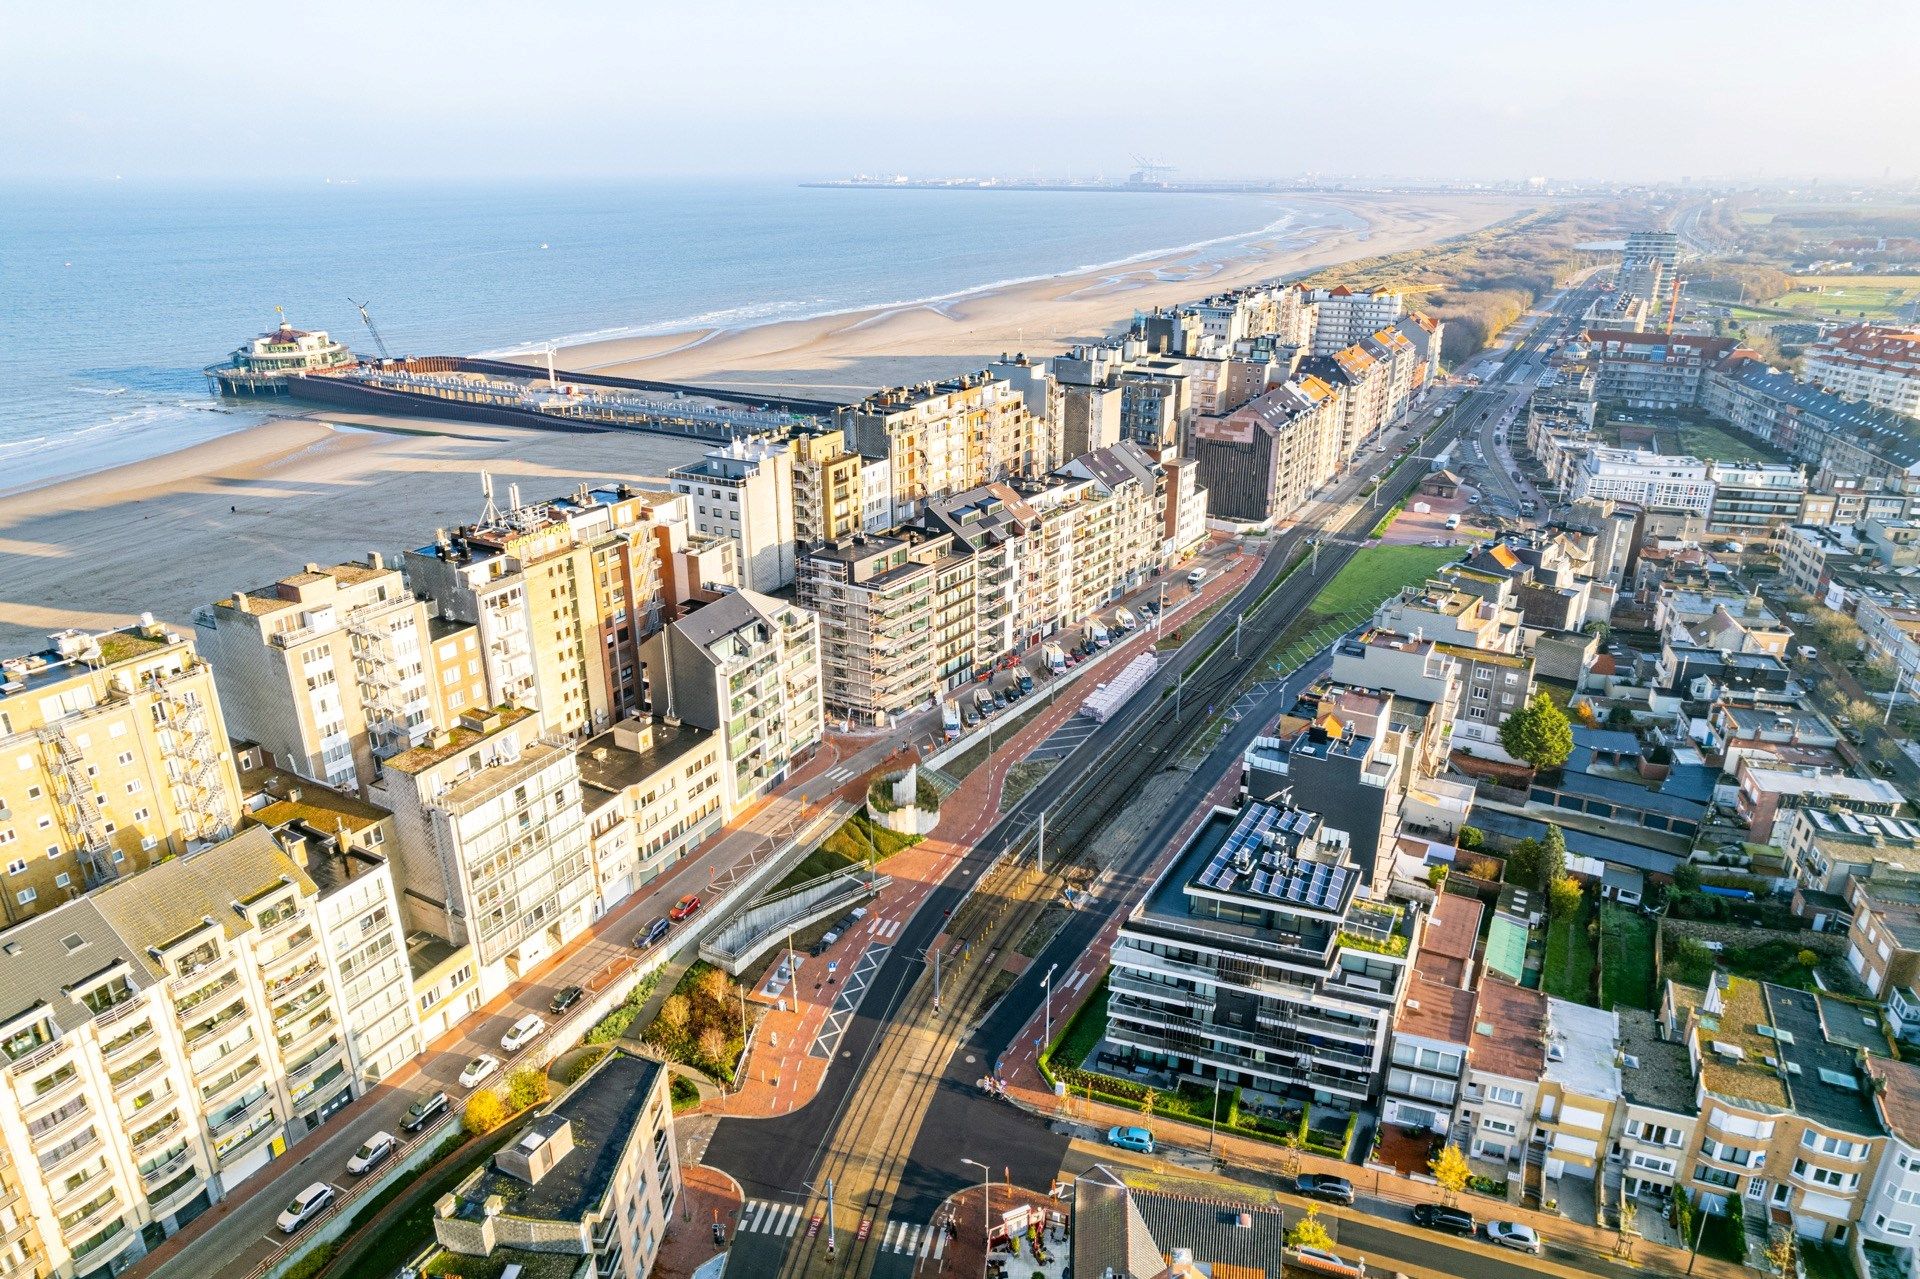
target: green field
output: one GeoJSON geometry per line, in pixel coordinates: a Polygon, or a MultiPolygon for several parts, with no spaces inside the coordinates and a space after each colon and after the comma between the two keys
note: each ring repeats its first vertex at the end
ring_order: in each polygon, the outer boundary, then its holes
{"type": "Polygon", "coordinates": [[[1920,275],[1796,276],[1796,287],[1786,294],[1768,301],[1763,305],[1810,315],[1830,315],[1850,318],[1887,319],[1906,314],[1905,309],[1920,300],[1920,275]]]}
{"type": "Polygon", "coordinates": [[[1608,902],[1601,906],[1601,948],[1603,969],[1601,979],[1601,1006],[1608,1009],[1620,1006],[1653,1010],[1656,986],[1653,959],[1654,921],[1638,911],[1608,902]]]}
{"type": "Polygon", "coordinates": [[[1415,546],[1378,546],[1363,548],[1319,591],[1300,620],[1304,622],[1316,616],[1322,620],[1369,612],[1405,586],[1421,584],[1440,566],[1461,559],[1462,549],[1415,546]]]}
{"type": "Polygon", "coordinates": [[[1661,428],[1666,434],[1676,437],[1679,452],[1708,460],[1732,461],[1753,460],[1784,460],[1784,455],[1769,446],[1733,432],[1706,424],[1678,423],[1670,427],[1661,428]]]}

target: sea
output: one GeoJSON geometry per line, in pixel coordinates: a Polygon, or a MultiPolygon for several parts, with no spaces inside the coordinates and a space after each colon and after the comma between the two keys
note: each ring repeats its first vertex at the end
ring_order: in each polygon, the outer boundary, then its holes
{"type": "MultiPolygon", "coordinates": [[[[116,181],[0,192],[0,492],[11,491],[183,448],[266,419],[259,407],[212,396],[201,371],[283,316],[298,328],[326,330],[360,353],[376,349],[355,304],[364,302],[391,354],[502,354],[600,338],[749,325],[896,304],[935,301],[1034,278],[1124,265],[1182,249],[1216,256],[1303,225],[1308,215],[1283,196],[812,188],[789,181],[602,183],[500,179],[483,184],[422,186],[322,181],[277,186],[179,187],[116,181]]],[[[1310,214],[1316,226],[1340,215],[1321,205],[1310,214]]]]}

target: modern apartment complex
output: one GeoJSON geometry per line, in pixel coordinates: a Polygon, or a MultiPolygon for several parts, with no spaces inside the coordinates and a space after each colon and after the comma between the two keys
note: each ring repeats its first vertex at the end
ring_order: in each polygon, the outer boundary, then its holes
{"type": "Polygon", "coordinates": [[[885,460],[890,478],[893,524],[917,517],[927,500],[1014,476],[1042,474],[1058,462],[1050,450],[1051,428],[1046,419],[1033,416],[1021,391],[1000,374],[982,372],[944,382],[890,389],[836,411],[834,423],[864,459],[885,460]]]}
{"type": "Polygon", "coordinates": [[[149,620],[134,627],[97,634],[67,631],[52,636],[49,650],[0,663],[0,862],[4,863],[0,905],[9,922],[40,913],[97,886],[227,837],[239,823],[240,797],[214,677],[188,637],[149,620]]]}
{"type": "Polygon", "coordinates": [[[1664,456],[1644,450],[1595,447],[1588,451],[1584,464],[1574,471],[1572,492],[1575,500],[1628,502],[1650,509],[1707,517],[1713,507],[1715,489],[1706,463],[1690,456],[1664,456]]]}
{"type": "Polygon", "coordinates": [[[478,966],[482,1001],[489,999],[587,927],[594,915],[595,886],[577,762],[572,743],[545,732],[540,714],[526,707],[467,713],[457,726],[390,760],[370,794],[374,801],[392,812],[397,833],[397,876],[414,924],[454,944],[472,944],[478,966]]]}
{"type": "Polygon", "coordinates": [[[550,1275],[569,1258],[580,1258],[575,1276],[599,1279],[647,1279],[681,1190],[665,1067],[656,1061],[616,1049],[547,1106],[516,1141],[503,1149],[436,1205],[434,1236],[446,1255],[429,1260],[434,1273],[461,1274],[461,1257],[476,1271],[550,1275]]]}

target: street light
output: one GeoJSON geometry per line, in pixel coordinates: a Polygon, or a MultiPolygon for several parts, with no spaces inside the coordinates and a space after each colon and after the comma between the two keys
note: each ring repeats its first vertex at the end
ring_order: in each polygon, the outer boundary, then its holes
{"type": "Polygon", "coordinates": [[[989,1166],[978,1161],[963,1157],[960,1162],[981,1168],[983,1175],[984,1200],[983,1205],[983,1256],[991,1251],[990,1208],[991,1192],[991,1170],[989,1166]]]}
{"type": "Polygon", "coordinates": [[[1051,979],[1058,966],[1056,962],[1050,966],[1043,980],[1045,992],[1045,1030],[1043,1042],[1043,1052],[1051,1043],[1051,979]]]}

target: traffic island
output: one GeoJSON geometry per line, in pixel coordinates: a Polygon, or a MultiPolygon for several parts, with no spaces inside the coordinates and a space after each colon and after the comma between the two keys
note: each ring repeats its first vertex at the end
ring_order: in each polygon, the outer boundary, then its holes
{"type": "Polygon", "coordinates": [[[940,792],[931,781],[921,775],[918,764],[911,764],[903,772],[882,776],[870,785],[866,801],[869,818],[876,826],[899,835],[923,837],[931,833],[939,822],[940,792]]]}

